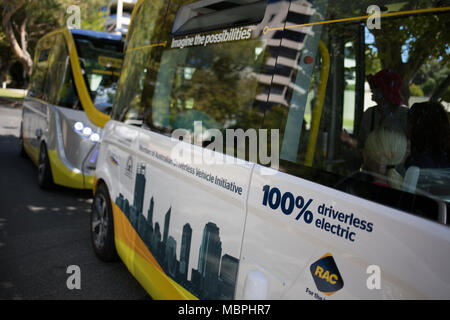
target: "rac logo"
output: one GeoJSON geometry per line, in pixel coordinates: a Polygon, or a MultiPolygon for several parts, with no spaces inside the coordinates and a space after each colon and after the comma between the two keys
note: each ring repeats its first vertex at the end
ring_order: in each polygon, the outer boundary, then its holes
{"type": "Polygon", "coordinates": [[[310,270],[316,286],[318,290],[325,294],[329,296],[333,294],[344,287],[344,283],[333,257],[329,252],[315,262],[310,266],[310,270]]]}

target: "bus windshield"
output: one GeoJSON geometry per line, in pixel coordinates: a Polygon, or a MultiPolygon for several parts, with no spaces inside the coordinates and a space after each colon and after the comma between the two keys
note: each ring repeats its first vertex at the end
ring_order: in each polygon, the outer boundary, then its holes
{"type": "Polygon", "coordinates": [[[114,99],[117,89],[117,82],[119,77],[122,64],[123,54],[123,45],[122,41],[88,37],[84,36],[76,35],[75,40],[76,45],[84,78],[93,103],[98,110],[104,113],[109,114],[111,110],[114,99]]]}

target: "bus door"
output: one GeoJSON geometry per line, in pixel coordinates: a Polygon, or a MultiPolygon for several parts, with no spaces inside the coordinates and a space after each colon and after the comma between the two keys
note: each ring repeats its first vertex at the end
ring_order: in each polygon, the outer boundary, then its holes
{"type": "MultiPolygon", "coordinates": [[[[422,8],[406,2],[384,1],[378,5],[387,17],[381,19],[381,29],[372,28],[372,21],[367,22],[366,8],[344,1],[291,1],[286,25],[266,25],[267,32],[283,30],[280,51],[275,70],[283,70],[292,81],[284,87],[275,75],[269,99],[272,107],[265,113],[263,129],[280,129],[280,164],[274,171],[259,165],[254,168],[251,181],[236,295],[238,299],[263,299],[430,298],[445,297],[450,291],[450,282],[445,280],[449,262],[445,257],[450,244],[450,233],[444,219],[448,205],[448,190],[443,193],[442,180],[449,182],[444,174],[429,175],[427,182],[438,188],[412,191],[405,184],[405,160],[408,156],[408,135],[402,136],[395,128],[403,128],[405,118],[385,122],[380,130],[395,132],[401,147],[389,149],[391,153],[402,152],[390,166],[398,175],[392,180],[387,171],[368,151],[371,146],[352,148],[340,138],[344,130],[357,141],[360,131],[371,133],[367,126],[368,110],[376,105],[366,77],[385,69],[393,70],[403,78],[402,98],[406,106],[430,99],[437,90],[445,85],[449,70],[446,64],[448,40],[438,31],[448,23],[448,12],[441,8],[422,8]],[[441,76],[429,73],[430,68],[445,70],[441,76]],[[428,52],[430,33],[436,51],[428,52]],[[348,13],[361,12],[360,18],[348,13]]],[[[374,145],[390,145],[392,138],[374,145]]],[[[439,100],[449,108],[444,94],[439,100]]]]}
{"type": "MultiPolygon", "coordinates": [[[[157,1],[145,2],[134,28],[124,65],[125,72],[119,83],[120,89],[112,118],[125,122],[113,126],[124,128],[122,132],[139,132],[136,142],[122,146],[126,153],[122,159],[120,194],[112,196],[139,236],[134,241],[135,248],[144,245],[158,265],[157,270],[162,270],[171,284],[156,288],[156,298],[180,297],[178,292],[187,292],[184,297],[195,297],[205,299],[233,299],[240,260],[240,251],[245,219],[247,193],[253,164],[245,161],[256,154],[245,154],[246,139],[253,139],[252,143],[257,143],[257,136],[267,105],[280,39],[273,35],[266,36],[262,28],[273,19],[283,23],[288,7],[284,1],[242,1],[234,3],[222,1],[183,1],[169,8],[166,21],[158,21],[165,27],[153,35],[152,41],[136,45],[140,30],[148,30],[148,23],[156,11],[157,1]],[[241,129],[242,136],[234,129],[241,129]]],[[[151,288],[158,278],[158,272],[151,272],[152,268],[148,267],[148,280],[141,280],[144,286],[151,288]]],[[[139,261],[137,254],[127,260],[138,269],[139,261]]]]}

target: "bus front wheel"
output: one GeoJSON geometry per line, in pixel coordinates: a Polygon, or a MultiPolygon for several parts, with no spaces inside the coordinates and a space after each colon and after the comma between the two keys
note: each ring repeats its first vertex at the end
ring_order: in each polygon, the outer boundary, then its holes
{"type": "Polygon", "coordinates": [[[118,260],[118,256],[116,250],[114,236],[114,229],[112,207],[109,193],[105,184],[100,182],[95,194],[91,212],[91,241],[95,253],[99,259],[105,262],[113,262],[118,260]]]}
{"type": "Polygon", "coordinates": [[[48,189],[52,188],[54,184],[51,170],[50,163],[47,150],[45,143],[42,143],[40,148],[38,164],[38,180],[39,186],[43,189],[48,189]]]}
{"type": "Polygon", "coordinates": [[[25,158],[27,156],[24,145],[23,130],[23,124],[21,124],[19,138],[19,153],[21,157],[25,158]]]}

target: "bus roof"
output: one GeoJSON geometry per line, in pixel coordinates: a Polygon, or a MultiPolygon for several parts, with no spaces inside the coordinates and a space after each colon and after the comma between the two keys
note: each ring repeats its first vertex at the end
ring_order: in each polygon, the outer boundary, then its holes
{"type": "Polygon", "coordinates": [[[117,34],[109,33],[105,32],[97,31],[82,29],[70,29],[70,32],[74,35],[81,35],[90,37],[94,37],[100,39],[105,39],[118,41],[122,40],[122,36],[117,34]]]}

